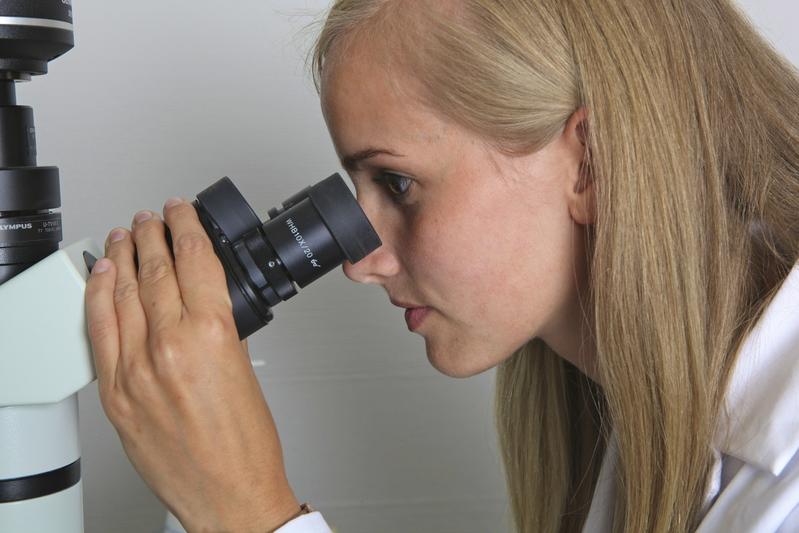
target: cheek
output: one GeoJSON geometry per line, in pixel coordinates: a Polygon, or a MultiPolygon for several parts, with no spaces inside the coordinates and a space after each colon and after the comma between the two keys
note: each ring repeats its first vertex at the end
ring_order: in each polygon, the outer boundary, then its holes
{"type": "Polygon", "coordinates": [[[423,210],[407,227],[408,231],[402,245],[407,259],[406,268],[413,283],[419,287],[420,295],[429,297],[431,306],[441,305],[443,312],[457,313],[458,308],[474,316],[474,310],[484,310],[491,301],[491,294],[503,276],[503,264],[506,250],[502,243],[496,239],[495,230],[490,222],[494,212],[491,206],[480,207],[465,199],[432,209],[423,210]]]}
{"type": "Polygon", "coordinates": [[[430,305],[442,305],[442,311],[466,322],[474,319],[485,325],[514,329],[527,328],[546,319],[548,309],[557,307],[565,275],[570,275],[572,267],[569,240],[570,223],[567,211],[551,203],[521,202],[514,194],[501,195],[492,193],[462,197],[444,207],[421,213],[408,226],[407,238],[403,243],[409,263],[406,267],[413,282],[419,287],[420,295],[430,298],[430,305]]]}

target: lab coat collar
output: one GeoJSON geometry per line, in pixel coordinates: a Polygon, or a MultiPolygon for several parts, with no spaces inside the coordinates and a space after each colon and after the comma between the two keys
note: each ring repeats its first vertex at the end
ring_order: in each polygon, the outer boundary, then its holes
{"type": "Polygon", "coordinates": [[[799,449],[799,264],[797,262],[741,347],[726,396],[726,402],[729,419],[722,423],[716,442],[718,450],[768,471],[777,477],[799,449]]]}

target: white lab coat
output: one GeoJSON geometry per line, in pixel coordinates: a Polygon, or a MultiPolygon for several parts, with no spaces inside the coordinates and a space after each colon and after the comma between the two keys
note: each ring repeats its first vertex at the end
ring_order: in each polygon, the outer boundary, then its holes
{"type": "MultiPolygon", "coordinates": [[[[696,533],[799,533],[799,394],[799,263],[796,264],[741,348],[726,397],[730,420],[719,430],[714,447],[716,459],[710,488],[705,496],[705,512],[696,533]]],[[[616,457],[615,441],[611,438],[601,469],[588,517],[583,529],[584,533],[603,533],[609,531],[615,491],[613,479],[616,457]]]]}
{"type": "MultiPolygon", "coordinates": [[[[799,396],[799,263],[797,263],[741,348],[726,397],[727,407],[731,417],[716,437],[712,484],[705,498],[703,518],[695,533],[799,533],[799,396]]],[[[605,533],[611,531],[611,518],[615,495],[614,471],[616,459],[615,439],[611,438],[602,465],[589,512],[583,531],[587,533],[605,533]]],[[[279,529],[277,533],[331,533],[320,512],[295,519],[279,529]]]]}

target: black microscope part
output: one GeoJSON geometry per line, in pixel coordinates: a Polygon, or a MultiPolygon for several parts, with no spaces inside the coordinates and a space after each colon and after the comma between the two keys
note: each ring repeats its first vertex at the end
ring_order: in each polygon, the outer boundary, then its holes
{"type": "Polygon", "coordinates": [[[47,74],[49,62],[69,51],[74,45],[71,2],[65,0],[0,0],[0,70],[0,285],[58,250],[62,238],[61,213],[57,211],[61,206],[59,172],[56,166],[41,166],[37,165],[36,138],[32,107],[17,104],[15,81],[30,80],[33,76],[47,74]]]}
{"type": "MultiPolygon", "coordinates": [[[[376,232],[339,174],[334,174],[314,185],[307,187],[282,203],[282,207],[269,209],[270,220],[262,222],[229,178],[225,176],[201,192],[192,203],[224,269],[235,320],[240,339],[244,339],[270,322],[273,317],[271,307],[296,295],[298,291],[346,261],[355,263],[382,245],[376,232]]],[[[168,247],[172,249],[171,235],[167,227],[166,236],[168,247]]]]}
{"type": "Polygon", "coordinates": [[[92,270],[97,261],[97,258],[87,251],[83,251],[83,257],[88,271],[90,274],[92,270]]]}

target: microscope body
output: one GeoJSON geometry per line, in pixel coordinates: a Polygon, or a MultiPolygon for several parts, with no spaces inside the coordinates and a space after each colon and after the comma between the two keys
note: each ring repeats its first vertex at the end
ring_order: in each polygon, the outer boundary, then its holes
{"type": "Polygon", "coordinates": [[[61,251],[60,176],[57,167],[37,165],[36,139],[32,107],[17,105],[15,84],[47,73],[48,63],[74,47],[71,0],[1,0],[0,5],[0,301],[6,311],[0,322],[0,519],[2,533],[83,532],[78,433],[77,391],[93,379],[92,359],[86,337],[83,304],[86,270],[77,248],[98,249],[87,240],[61,251]]]}
{"type": "Polygon", "coordinates": [[[5,309],[14,309],[0,321],[0,337],[3,341],[0,363],[0,518],[0,531],[35,533],[44,532],[83,533],[82,485],[80,479],[80,457],[77,392],[96,378],[85,322],[84,291],[88,273],[82,254],[85,249],[97,257],[102,255],[101,249],[91,239],[84,239],[52,254],[0,286],[0,301],[5,309]]]}

